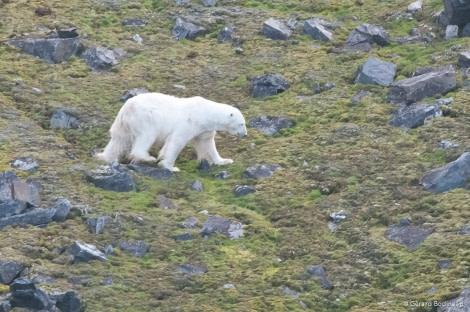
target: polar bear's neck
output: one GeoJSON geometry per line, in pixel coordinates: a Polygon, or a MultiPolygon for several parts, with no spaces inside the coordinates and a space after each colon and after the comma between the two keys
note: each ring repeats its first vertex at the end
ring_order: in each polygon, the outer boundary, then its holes
{"type": "Polygon", "coordinates": [[[205,99],[201,97],[195,97],[191,98],[188,98],[186,105],[187,112],[191,123],[197,124],[197,127],[201,133],[208,131],[223,131],[227,130],[227,122],[232,109],[234,109],[228,105],[215,102],[205,99]]]}

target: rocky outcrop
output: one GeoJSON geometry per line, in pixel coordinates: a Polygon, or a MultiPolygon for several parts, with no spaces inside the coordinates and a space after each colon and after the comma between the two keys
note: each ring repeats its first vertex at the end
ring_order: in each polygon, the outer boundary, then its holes
{"type": "Polygon", "coordinates": [[[442,302],[438,308],[437,307],[437,312],[468,312],[468,308],[470,305],[470,288],[465,288],[460,294],[457,298],[442,302]]]}
{"type": "Polygon", "coordinates": [[[384,61],[373,57],[369,57],[363,65],[359,66],[356,78],[355,83],[369,84],[385,86],[389,86],[393,81],[396,71],[397,66],[393,63],[384,61]]]}
{"type": "Polygon", "coordinates": [[[447,99],[439,99],[436,103],[428,105],[428,104],[417,103],[407,106],[400,108],[399,110],[392,114],[389,125],[396,127],[411,128],[416,128],[425,124],[425,122],[433,118],[438,117],[443,115],[441,108],[444,105],[448,105],[454,100],[451,98],[447,99]]]}
{"type": "Polygon", "coordinates": [[[199,26],[185,21],[179,17],[177,17],[173,28],[173,37],[177,40],[185,39],[192,40],[196,39],[198,37],[203,37],[205,34],[205,29],[203,26],[199,26]]]}
{"type": "Polygon", "coordinates": [[[350,34],[347,40],[345,47],[346,50],[353,50],[367,52],[371,50],[373,44],[376,44],[380,46],[386,46],[390,44],[388,34],[383,27],[369,24],[361,24],[354,29],[350,34]]]}
{"type": "Polygon", "coordinates": [[[408,224],[400,224],[396,225],[392,225],[388,227],[385,233],[385,236],[388,240],[396,242],[407,247],[411,251],[412,251],[418,248],[430,234],[434,232],[434,229],[424,229],[416,226],[412,226],[408,224]]]}
{"type": "Polygon", "coordinates": [[[470,2],[467,0],[443,0],[444,7],[445,11],[444,11],[450,25],[455,25],[462,26],[470,22],[470,2]]]}
{"type": "Polygon", "coordinates": [[[292,30],[281,21],[273,18],[270,18],[270,19],[265,22],[264,22],[261,34],[268,38],[276,40],[287,40],[290,36],[292,34],[292,30]]]}
{"type": "Polygon", "coordinates": [[[251,81],[251,94],[253,98],[263,98],[269,96],[276,95],[285,91],[290,88],[289,82],[281,76],[276,74],[263,74],[265,75],[254,77],[251,81]]]}
{"type": "Polygon", "coordinates": [[[135,184],[133,179],[131,175],[118,163],[115,162],[108,165],[101,166],[97,169],[91,170],[86,173],[87,181],[93,183],[97,187],[101,188],[105,190],[109,190],[119,192],[126,192],[135,190],[135,184]]]}

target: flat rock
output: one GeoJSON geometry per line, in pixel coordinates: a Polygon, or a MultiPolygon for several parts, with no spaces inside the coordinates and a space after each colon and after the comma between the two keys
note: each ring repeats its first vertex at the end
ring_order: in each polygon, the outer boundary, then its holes
{"type": "Polygon", "coordinates": [[[16,169],[23,171],[27,171],[29,172],[37,170],[40,166],[38,162],[34,159],[30,157],[21,157],[9,163],[10,166],[16,169]]]}
{"type": "Polygon", "coordinates": [[[173,36],[176,40],[180,40],[184,38],[190,40],[194,40],[198,37],[204,37],[205,33],[205,28],[185,21],[183,20],[179,17],[177,17],[173,28],[173,36]]]}
{"type": "Polygon", "coordinates": [[[4,199],[0,199],[0,218],[9,217],[15,215],[20,214],[25,211],[27,207],[27,203],[25,201],[17,200],[4,199]]]}
{"type": "Polygon", "coordinates": [[[469,311],[468,307],[470,306],[470,288],[466,288],[468,289],[463,290],[459,296],[457,298],[443,302],[441,306],[437,308],[437,312],[467,312],[469,311]]]}
{"type": "Polygon", "coordinates": [[[13,181],[18,181],[20,180],[14,171],[8,170],[1,173],[0,174],[0,199],[13,199],[12,192],[13,181]]]}
{"type": "Polygon", "coordinates": [[[314,277],[320,279],[320,281],[322,289],[331,289],[333,288],[332,284],[328,281],[324,268],[320,265],[312,265],[308,270],[308,271],[312,277],[314,277]]]}
{"type": "Polygon", "coordinates": [[[267,135],[273,135],[277,133],[284,128],[290,128],[294,126],[295,122],[289,119],[277,116],[257,116],[249,121],[249,126],[257,129],[261,131],[267,135]]]}
{"type": "Polygon", "coordinates": [[[52,221],[56,211],[55,209],[46,209],[36,208],[20,214],[7,217],[0,218],[0,230],[7,226],[20,226],[29,225],[38,226],[42,226],[46,225],[52,221]]]}
{"type": "Polygon", "coordinates": [[[397,67],[394,63],[383,61],[374,57],[369,57],[363,65],[359,66],[356,78],[354,83],[370,84],[384,86],[388,86],[392,83],[395,76],[397,67]]]}
{"type": "Polygon", "coordinates": [[[439,193],[451,190],[457,188],[464,188],[469,189],[468,179],[470,178],[470,152],[465,152],[456,160],[445,165],[445,166],[428,171],[422,176],[419,182],[425,189],[432,193],[439,193]]]}
{"type": "Polygon", "coordinates": [[[120,241],[115,244],[116,247],[118,247],[124,252],[137,257],[140,258],[144,257],[145,255],[148,251],[150,247],[148,244],[142,241],[129,242],[125,241],[120,241]]]}
{"type": "Polygon", "coordinates": [[[102,252],[94,245],[82,243],[77,241],[67,248],[67,252],[72,258],[72,263],[83,262],[87,262],[92,260],[107,261],[106,255],[102,252]]]}
{"type": "Polygon", "coordinates": [[[39,191],[35,184],[17,180],[12,183],[12,195],[13,199],[22,201],[26,202],[29,206],[38,207],[42,204],[41,203],[39,195],[39,191]]]}
{"type": "Polygon", "coordinates": [[[292,34],[292,30],[281,21],[273,18],[270,18],[270,19],[263,23],[263,26],[261,34],[268,38],[276,40],[287,40],[290,36],[292,34]]]}
{"type": "Polygon", "coordinates": [[[11,283],[20,273],[24,268],[24,266],[17,262],[12,260],[1,260],[0,263],[0,283],[7,285],[11,283]]]}
{"type": "Polygon", "coordinates": [[[115,162],[107,165],[101,166],[97,169],[89,171],[86,174],[87,181],[93,183],[97,187],[101,188],[105,190],[109,190],[119,192],[126,192],[135,190],[135,184],[131,175],[118,163],[115,162]]]}
{"type": "Polygon", "coordinates": [[[198,226],[199,220],[195,217],[190,217],[186,219],[182,224],[183,227],[189,229],[198,228],[198,226]]]}
{"type": "Polygon", "coordinates": [[[113,50],[106,49],[99,47],[95,47],[87,50],[81,55],[85,60],[88,66],[94,71],[105,71],[118,64],[116,57],[113,50]]]}
{"type": "Polygon", "coordinates": [[[176,272],[179,272],[188,275],[199,275],[203,274],[207,272],[207,269],[204,267],[194,265],[190,264],[185,264],[176,268],[176,272]]]}
{"type": "Polygon", "coordinates": [[[401,108],[392,115],[388,124],[394,127],[415,128],[425,125],[424,124],[427,119],[442,116],[442,112],[440,108],[436,105],[430,105],[417,103],[401,108]]]}
{"type": "Polygon", "coordinates": [[[351,105],[358,105],[362,99],[366,97],[371,95],[371,93],[370,91],[360,90],[359,92],[354,95],[351,99],[351,105]]]}
{"type": "Polygon", "coordinates": [[[235,239],[243,237],[243,224],[240,222],[231,220],[218,216],[211,215],[205,221],[200,233],[201,236],[208,236],[213,233],[220,233],[225,235],[231,239],[235,239]]]}
{"type": "Polygon", "coordinates": [[[254,193],[256,192],[256,188],[255,190],[253,187],[246,185],[236,185],[234,189],[234,193],[236,197],[239,197],[254,193]]]}
{"type": "Polygon", "coordinates": [[[254,178],[252,179],[266,178],[271,177],[274,173],[279,171],[281,170],[281,166],[276,164],[263,164],[261,165],[247,168],[242,174],[243,179],[244,178],[254,178]]]}
{"type": "Polygon", "coordinates": [[[430,234],[434,232],[434,229],[424,229],[416,226],[404,225],[390,225],[385,232],[385,236],[388,240],[396,242],[407,247],[411,251],[412,251],[418,248],[430,234]]]}
{"type": "Polygon", "coordinates": [[[290,88],[290,84],[282,76],[275,74],[263,74],[265,75],[255,77],[250,81],[251,94],[253,98],[263,98],[267,96],[277,95],[285,91],[290,88]]]}
{"type": "Polygon", "coordinates": [[[57,110],[55,111],[54,111],[50,119],[50,128],[55,129],[70,129],[70,128],[74,129],[78,128],[78,119],[75,117],[67,113],[63,110],[57,110]]]}
{"type": "Polygon", "coordinates": [[[317,40],[328,42],[333,40],[333,35],[331,31],[326,28],[320,23],[315,19],[311,19],[304,22],[304,32],[314,39],[317,40]]]}
{"type": "Polygon", "coordinates": [[[174,204],[170,199],[165,196],[161,194],[159,194],[158,196],[157,194],[156,202],[159,208],[166,210],[177,210],[179,209],[178,205],[174,204]]]}
{"type": "Polygon", "coordinates": [[[122,25],[125,26],[140,27],[144,27],[146,24],[145,20],[138,18],[127,18],[123,20],[122,25]]]}
{"type": "Polygon", "coordinates": [[[156,180],[166,180],[170,179],[173,175],[172,171],[166,168],[158,168],[143,166],[132,164],[128,164],[127,167],[132,170],[142,174],[156,180]]]}

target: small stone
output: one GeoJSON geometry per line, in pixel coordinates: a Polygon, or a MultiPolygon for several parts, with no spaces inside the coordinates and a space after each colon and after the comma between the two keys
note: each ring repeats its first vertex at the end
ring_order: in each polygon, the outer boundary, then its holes
{"type": "Polygon", "coordinates": [[[204,189],[201,181],[197,180],[191,185],[192,186],[188,189],[191,191],[199,192],[203,192],[204,189]]]}
{"type": "Polygon", "coordinates": [[[197,228],[199,220],[195,217],[190,217],[184,221],[182,225],[185,228],[189,229],[193,228],[197,228]]]}

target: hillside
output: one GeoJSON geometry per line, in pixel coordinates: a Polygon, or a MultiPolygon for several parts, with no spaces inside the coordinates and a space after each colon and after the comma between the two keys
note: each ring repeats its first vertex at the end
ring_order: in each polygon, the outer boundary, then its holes
{"type": "MultiPolygon", "coordinates": [[[[328,1],[312,0],[258,1],[218,0],[216,6],[202,6],[202,1],[142,0],[125,1],[117,0],[2,0],[0,10],[0,174],[11,169],[22,183],[0,181],[0,210],[13,203],[2,197],[14,184],[38,191],[34,202],[13,201],[28,213],[55,214],[47,225],[23,219],[0,230],[0,294],[6,302],[12,298],[11,282],[20,276],[36,282],[36,287],[47,293],[50,304],[63,300],[53,296],[72,290],[79,299],[81,311],[448,311],[437,308],[470,288],[469,191],[464,186],[442,192],[428,192],[419,181],[426,173],[456,160],[470,149],[470,105],[468,72],[459,61],[459,54],[470,50],[470,37],[443,38],[445,31],[436,24],[436,14],[445,8],[441,0],[423,1],[422,10],[407,15],[408,1],[328,1]],[[155,179],[147,174],[158,166],[151,163],[133,170],[123,158],[121,169],[136,183],[132,191],[117,192],[96,187],[89,178],[105,163],[92,157],[109,142],[109,128],[122,105],[121,97],[134,88],[184,97],[199,96],[239,108],[248,122],[259,116],[277,116],[290,121],[272,136],[250,126],[244,139],[221,131],[215,138],[220,156],[234,159],[234,164],[200,169],[193,150],[189,145],[179,156],[175,165],[182,170],[167,179],[155,179]],[[422,67],[442,68],[451,65],[455,70],[456,87],[415,101],[429,106],[439,99],[453,99],[416,127],[396,127],[389,125],[391,116],[411,103],[390,103],[388,85],[355,83],[359,67],[372,57],[396,65],[395,82],[412,77],[422,67]],[[59,31],[67,30],[76,51],[64,60],[50,62],[25,53],[11,41],[27,38],[63,38],[59,31]],[[372,43],[369,53],[345,48],[352,31],[361,24],[381,26],[388,35],[389,44],[372,43]],[[265,74],[277,74],[290,84],[283,92],[259,98],[252,97],[251,81],[265,74]],[[203,36],[175,40],[173,30],[176,17],[205,28],[203,36]],[[332,35],[332,41],[316,40],[302,30],[305,21],[320,17],[332,35]],[[79,261],[79,255],[71,256],[75,242],[94,246],[101,252],[107,251],[106,260],[79,261]],[[284,40],[272,40],[262,34],[263,24],[271,18],[282,21],[290,35],[284,40]],[[207,222],[218,220],[216,216],[228,219],[244,236],[210,232],[207,222]],[[114,58],[105,66],[93,67],[86,57],[94,47],[113,52],[114,58]],[[247,177],[246,169],[266,164],[278,166],[268,178],[247,177]],[[13,162],[23,157],[33,158],[39,165],[30,170],[12,169],[13,162]],[[219,43],[217,37],[224,28],[232,24],[235,30],[230,42],[219,43]],[[412,248],[391,240],[389,234],[396,229],[412,242],[412,248]],[[56,127],[51,119],[60,109],[70,128],[56,127]],[[234,192],[236,185],[252,186],[257,192],[237,197],[234,192]],[[70,201],[70,211],[60,220],[57,199],[70,201]],[[419,32],[421,38],[404,42],[398,39],[419,32]],[[126,19],[137,19],[141,26],[122,25],[126,19]],[[189,190],[197,179],[202,184],[203,191],[189,190]],[[8,283],[5,278],[12,263],[16,270],[8,283]],[[450,148],[440,146],[442,139],[456,144],[450,148]],[[190,217],[198,218],[197,226],[188,227],[190,217]],[[350,100],[361,91],[366,95],[356,102],[350,100]],[[225,179],[214,177],[223,171],[230,172],[225,179]],[[417,229],[417,243],[408,230],[417,229]]],[[[78,311],[74,308],[57,305],[63,311],[78,311]]],[[[461,300],[470,305],[468,295],[461,300]]]]}

